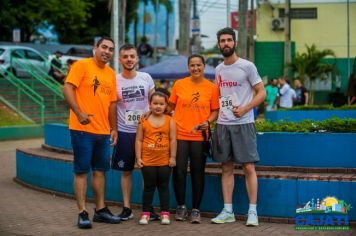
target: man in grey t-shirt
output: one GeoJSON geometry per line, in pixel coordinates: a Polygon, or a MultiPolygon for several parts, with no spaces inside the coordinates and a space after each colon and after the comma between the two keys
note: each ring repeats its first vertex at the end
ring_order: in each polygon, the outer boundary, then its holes
{"type": "Polygon", "coordinates": [[[257,176],[255,170],[255,162],[259,161],[259,157],[257,151],[255,126],[254,125],[253,108],[257,106],[264,101],[266,94],[264,86],[255,66],[252,62],[241,58],[235,53],[236,41],[235,31],[231,28],[224,28],[217,32],[218,46],[224,58],[224,62],[218,65],[216,69],[216,82],[219,88],[220,94],[220,106],[219,115],[214,135],[214,160],[222,163],[222,187],[224,203],[224,207],[221,213],[210,221],[214,223],[227,223],[234,222],[235,220],[232,204],[232,196],[234,188],[234,176],[233,172],[235,163],[241,164],[245,175],[246,185],[249,201],[249,206],[248,217],[246,225],[253,226],[258,226],[258,220],[256,207],[257,199],[257,187],[258,189],[257,176]]]}

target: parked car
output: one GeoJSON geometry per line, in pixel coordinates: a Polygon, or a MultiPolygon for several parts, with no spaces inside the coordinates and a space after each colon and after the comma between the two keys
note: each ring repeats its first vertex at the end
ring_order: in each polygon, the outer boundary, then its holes
{"type": "Polygon", "coordinates": [[[6,71],[11,71],[15,76],[20,77],[30,77],[31,75],[30,70],[34,70],[38,72],[40,70],[46,73],[48,72],[50,64],[46,58],[40,53],[36,50],[29,47],[21,46],[0,45],[0,69],[6,71]]]}
{"type": "Polygon", "coordinates": [[[206,58],[206,64],[207,64],[211,66],[215,67],[221,63],[224,59],[222,55],[216,54],[211,54],[213,55],[208,55],[206,58]]]}
{"type": "Polygon", "coordinates": [[[68,59],[77,60],[85,58],[88,58],[93,56],[93,52],[92,48],[78,47],[71,47],[66,53],[62,55],[61,60],[64,63],[66,63],[68,59]]]}
{"type": "MultiPolygon", "coordinates": [[[[72,63],[78,60],[91,57],[93,56],[93,51],[92,47],[70,47],[64,54],[62,51],[62,54],[60,58],[60,60],[62,64],[62,69],[63,71],[67,71],[68,64],[69,60],[72,63]]],[[[51,62],[52,60],[55,56],[56,55],[52,54],[48,56],[48,61],[51,62]]]]}

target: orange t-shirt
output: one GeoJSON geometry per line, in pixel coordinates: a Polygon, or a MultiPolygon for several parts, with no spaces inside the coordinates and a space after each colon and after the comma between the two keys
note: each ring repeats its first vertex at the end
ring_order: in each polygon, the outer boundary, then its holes
{"type": "Polygon", "coordinates": [[[89,124],[85,125],[80,124],[74,112],[70,109],[69,124],[69,129],[88,132],[96,134],[110,134],[109,113],[109,107],[111,102],[115,102],[117,100],[116,87],[116,79],[114,70],[107,66],[101,68],[97,66],[93,58],[80,60],[73,64],[65,82],[73,84],[76,88],[75,96],[77,104],[82,112],[93,115],[89,124]]]}
{"type": "Polygon", "coordinates": [[[171,91],[171,95],[169,99],[170,102],[176,105],[173,117],[177,125],[177,139],[180,140],[203,141],[203,138],[201,132],[192,133],[192,129],[197,125],[206,121],[209,117],[211,113],[211,110],[219,109],[219,100],[218,89],[215,84],[206,79],[197,84],[191,81],[190,77],[187,77],[180,80],[176,81],[171,91]]]}
{"type": "Polygon", "coordinates": [[[142,155],[141,157],[144,163],[144,166],[165,166],[169,164],[170,150],[170,119],[172,118],[166,115],[165,117],[165,121],[163,125],[159,127],[154,127],[150,124],[149,120],[142,121],[143,134],[142,151],[142,155]]]}

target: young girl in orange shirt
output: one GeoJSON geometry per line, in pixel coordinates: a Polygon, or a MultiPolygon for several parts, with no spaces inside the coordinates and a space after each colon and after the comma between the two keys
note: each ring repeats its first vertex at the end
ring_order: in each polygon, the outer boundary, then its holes
{"type": "Polygon", "coordinates": [[[175,167],[176,161],[177,142],[176,139],[176,125],[173,119],[165,113],[168,103],[168,99],[166,95],[160,92],[154,92],[150,99],[150,110],[151,112],[147,119],[142,119],[141,123],[138,126],[137,130],[135,148],[137,165],[141,168],[144,183],[143,198],[143,210],[139,224],[148,224],[150,217],[150,212],[155,190],[157,188],[159,193],[161,212],[161,224],[170,224],[169,201],[169,184],[171,173],[171,167],[175,167]]]}

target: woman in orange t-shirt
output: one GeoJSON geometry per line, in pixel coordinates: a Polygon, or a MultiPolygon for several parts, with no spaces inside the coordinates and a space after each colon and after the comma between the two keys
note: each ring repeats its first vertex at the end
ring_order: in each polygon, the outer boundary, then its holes
{"type": "Polygon", "coordinates": [[[188,58],[188,65],[190,76],[177,81],[174,85],[171,91],[171,95],[169,100],[170,104],[170,108],[174,110],[173,118],[177,126],[177,150],[176,166],[173,171],[173,182],[175,194],[178,206],[176,212],[176,220],[183,221],[187,215],[187,210],[185,204],[186,181],[188,162],[188,158],[190,165],[190,172],[192,184],[192,191],[193,197],[192,202],[191,223],[200,223],[200,213],[199,209],[203,194],[204,189],[204,185],[206,157],[203,152],[204,143],[202,132],[206,132],[207,127],[217,118],[219,106],[218,89],[215,84],[204,78],[205,59],[200,55],[193,55],[188,58]]]}
{"type": "Polygon", "coordinates": [[[139,223],[142,224],[148,224],[150,217],[150,212],[155,189],[158,188],[161,208],[161,224],[170,224],[169,203],[169,184],[171,172],[171,167],[175,166],[176,160],[177,143],[176,140],[176,126],[174,120],[169,116],[164,114],[168,105],[168,97],[164,94],[160,92],[154,92],[150,98],[150,109],[151,113],[147,119],[142,119],[141,122],[138,126],[136,136],[135,151],[137,164],[141,169],[144,182],[143,198],[142,202],[143,206],[143,211],[139,223]]]}

